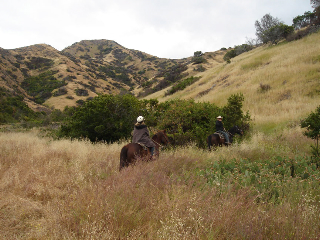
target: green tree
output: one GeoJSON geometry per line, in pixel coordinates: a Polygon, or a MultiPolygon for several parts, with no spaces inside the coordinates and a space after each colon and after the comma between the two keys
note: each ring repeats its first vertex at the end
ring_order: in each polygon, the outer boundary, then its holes
{"type": "Polygon", "coordinates": [[[280,33],[279,30],[279,25],[282,24],[283,24],[279,19],[274,17],[269,14],[267,14],[263,16],[259,22],[258,19],[255,23],[256,33],[256,35],[259,41],[263,43],[274,42],[278,37],[280,33]]]}
{"type": "Polygon", "coordinates": [[[244,44],[236,46],[235,45],[234,49],[231,50],[226,53],[223,58],[225,61],[229,62],[231,58],[233,58],[245,52],[247,52],[253,49],[253,47],[251,45],[247,44],[244,44]]]}
{"type": "Polygon", "coordinates": [[[92,141],[104,140],[108,142],[112,142],[117,141],[122,138],[130,137],[136,117],[141,114],[140,103],[138,99],[131,95],[116,96],[110,95],[101,95],[94,98],[90,101],[85,102],[83,106],[78,107],[70,118],[66,122],[66,124],[62,125],[60,131],[59,136],[64,137],[79,138],[81,137],[90,139],[92,141]]]}
{"type": "Polygon", "coordinates": [[[229,51],[224,55],[223,59],[228,62],[229,61],[231,60],[229,59],[236,57],[237,55],[235,49],[233,49],[229,51]]]}
{"type": "Polygon", "coordinates": [[[293,19],[293,24],[292,26],[297,30],[301,29],[302,28],[311,25],[314,20],[316,16],[314,12],[312,12],[308,11],[303,14],[305,15],[299,15],[293,19]]]}
{"type": "Polygon", "coordinates": [[[194,57],[193,55],[192,61],[194,64],[198,64],[203,63],[207,60],[204,59],[202,51],[197,51],[195,52],[194,53],[194,57]]]}
{"type": "Polygon", "coordinates": [[[209,134],[215,133],[215,123],[217,115],[222,115],[226,116],[224,120],[225,126],[228,128],[234,125],[244,126],[248,122],[249,116],[244,114],[242,108],[242,102],[244,98],[242,94],[232,95],[228,100],[228,104],[224,107],[220,108],[214,104],[203,102],[205,103],[199,103],[192,100],[175,100],[164,102],[159,104],[158,109],[159,114],[157,127],[160,129],[166,129],[168,134],[173,138],[174,145],[184,145],[190,142],[194,142],[200,147],[206,147],[206,140],[209,134]]]}
{"type": "Polygon", "coordinates": [[[315,14],[314,18],[312,22],[313,24],[318,25],[320,24],[320,0],[310,0],[310,2],[311,4],[314,9],[313,13],[315,14]]]}
{"type": "Polygon", "coordinates": [[[244,114],[243,109],[242,110],[244,98],[243,94],[240,93],[238,94],[231,95],[228,99],[228,101],[227,105],[223,107],[222,111],[222,115],[226,116],[225,117],[224,122],[227,129],[232,127],[235,125],[237,125],[243,129],[248,129],[250,120],[251,119],[249,113],[244,114]]]}
{"type": "Polygon", "coordinates": [[[315,146],[312,145],[312,152],[313,156],[317,162],[318,166],[320,163],[320,151],[319,147],[320,129],[320,106],[318,106],[315,112],[312,112],[308,115],[309,116],[301,121],[301,126],[302,128],[306,128],[306,130],[303,134],[309,138],[314,139],[316,142],[315,146]]]}
{"type": "Polygon", "coordinates": [[[172,137],[172,143],[175,145],[184,145],[192,142],[196,143],[200,147],[206,147],[206,139],[209,134],[214,132],[215,115],[216,116],[219,114],[220,108],[213,104],[207,103],[197,103],[193,100],[171,100],[159,104],[158,109],[159,114],[158,121],[158,129],[166,129],[168,136],[172,137]]]}
{"type": "Polygon", "coordinates": [[[313,8],[315,8],[320,7],[320,0],[310,0],[310,2],[313,8]]]}

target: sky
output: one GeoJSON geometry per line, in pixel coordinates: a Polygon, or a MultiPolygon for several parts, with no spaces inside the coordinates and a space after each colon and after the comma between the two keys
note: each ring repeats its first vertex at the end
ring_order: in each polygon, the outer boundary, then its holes
{"type": "Polygon", "coordinates": [[[302,15],[307,11],[313,11],[309,0],[176,0],[0,0],[0,47],[6,49],[13,49],[38,44],[48,44],[60,51],[74,43],[84,40],[106,39],[114,41],[126,48],[138,50],[162,58],[179,59],[192,56],[196,51],[213,52],[225,47],[232,47],[243,44],[248,40],[255,39],[255,21],[260,21],[265,14],[270,14],[291,27],[294,16],[302,15]]]}

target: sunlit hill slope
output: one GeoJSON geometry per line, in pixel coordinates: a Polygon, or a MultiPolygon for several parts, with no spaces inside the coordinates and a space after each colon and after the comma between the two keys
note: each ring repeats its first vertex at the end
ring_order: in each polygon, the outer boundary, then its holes
{"type": "MultiPolygon", "coordinates": [[[[179,91],[172,95],[164,96],[168,88],[148,96],[148,98],[156,98],[162,101],[178,98],[185,99],[194,99],[197,101],[204,101],[215,103],[220,106],[225,104],[228,98],[231,94],[242,93],[245,99],[244,104],[244,110],[249,111],[256,125],[261,127],[265,130],[273,130],[284,125],[294,125],[298,124],[299,120],[315,109],[320,103],[320,33],[315,33],[297,41],[289,42],[285,42],[272,46],[261,46],[249,52],[244,53],[232,59],[230,64],[224,63],[217,64],[203,72],[197,74],[194,76],[201,76],[200,80],[181,91],[179,91]]],[[[209,62],[211,58],[207,58],[209,62]]]]}

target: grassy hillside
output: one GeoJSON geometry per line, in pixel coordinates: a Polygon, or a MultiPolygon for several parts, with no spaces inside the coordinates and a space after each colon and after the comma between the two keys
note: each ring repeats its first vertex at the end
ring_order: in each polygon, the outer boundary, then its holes
{"type": "Polygon", "coordinates": [[[169,88],[163,90],[146,97],[149,98],[156,98],[162,101],[176,98],[187,99],[192,98],[198,101],[205,101],[214,103],[220,106],[225,104],[229,95],[237,93],[243,93],[245,98],[244,106],[244,110],[249,110],[254,120],[255,125],[259,130],[268,131],[277,129],[279,125],[282,128],[287,125],[298,124],[299,119],[304,117],[318,106],[320,102],[320,73],[319,69],[320,59],[320,33],[316,33],[300,40],[288,43],[284,42],[274,46],[262,46],[233,58],[230,64],[222,63],[216,65],[204,72],[194,75],[202,77],[199,81],[183,90],[171,95],[164,97],[165,93],[169,88]]]}

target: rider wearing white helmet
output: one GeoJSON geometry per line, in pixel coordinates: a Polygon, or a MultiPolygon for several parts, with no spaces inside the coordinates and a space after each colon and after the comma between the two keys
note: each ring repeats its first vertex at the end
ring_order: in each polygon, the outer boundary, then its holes
{"type": "Polygon", "coordinates": [[[145,120],[143,116],[140,116],[137,118],[137,122],[134,127],[133,136],[132,142],[137,143],[141,143],[150,149],[151,155],[154,155],[155,145],[153,142],[150,137],[149,131],[148,129],[146,124],[145,126],[145,120]]]}

